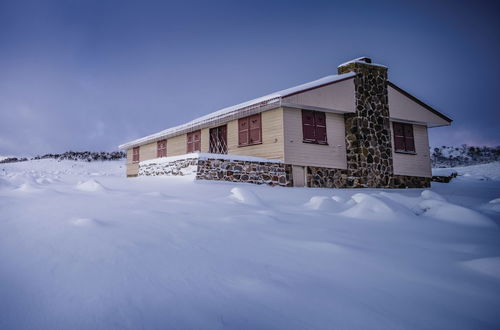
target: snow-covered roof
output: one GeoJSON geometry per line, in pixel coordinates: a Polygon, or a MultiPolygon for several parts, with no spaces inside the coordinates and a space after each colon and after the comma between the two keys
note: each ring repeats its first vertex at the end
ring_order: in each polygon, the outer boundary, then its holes
{"type": "Polygon", "coordinates": [[[344,74],[327,76],[310,82],[269,94],[252,100],[228,107],[219,110],[195,119],[187,123],[173,127],[167,129],[151,135],[128,142],[119,146],[120,149],[126,149],[143,144],[152,142],[209,126],[215,123],[235,119],[242,114],[253,112],[260,112],[274,108],[279,107],[281,103],[281,99],[289,95],[321,86],[350,78],[355,76],[355,72],[350,72],[344,74]]]}
{"type": "Polygon", "coordinates": [[[352,63],[356,63],[369,64],[372,66],[376,66],[380,67],[387,68],[386,66],[380,64],[372,63],[370,58],[364,57],[360,57],[343,63],[337,66],[340,67],[345,66],[352,63]]]}

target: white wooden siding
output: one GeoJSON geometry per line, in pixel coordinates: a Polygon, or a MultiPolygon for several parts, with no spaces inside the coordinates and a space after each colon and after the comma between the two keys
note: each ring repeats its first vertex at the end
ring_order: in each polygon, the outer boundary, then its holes
{"type": "Polygon", "coordinates": [[[388,96],[390,119],[399,120],[407,122],[426,123],[430,127],[436,126],[449,125],[447,121],[433,113],[411,99],[401,93],[392,87],[388,85],[388,96]]]}
{"type": "Polygon", "coordinates": [[[347,167],[345,137],[345,132],[344,115],[331,113],[326,113],[326,120],[328,145],[322,145],[307,143],[303,143],[302,120],[301,109],[284,108],[283,112],[284,132],[284,141],[285,163],[296,165],[346,169],[347,167]]]}
{"type": "Polygon", "coordinates": [[[283,98],[283,102],[322,108],[331,109],[351,113],[355,112],[355,94],[354,79],[349,79],[344,81],[339,82],[328,85],[283,98]]]}
{"type": "Polygon", "coordinates": [[[413,129],[416,154],[410,154],[398,153],[394,151],[394,133],[391,134],[392,138],[393,162],[394,170],[394,174],[399,175],[430,177],[432,176],[430,156],[428,136],[427,127],[422,125],[413,125],[413,129]]]}
{"type": "Polygon", "coordinates": [[[234,120],[227,123],[228,154],[244,155],[265,158],[267,159],[284,160],[283,129],[283,108],[278,108],[267,111],[261,113],[262,117],[261,123],[262,127],[262,143],[260,144],[241,147],[238,146],[238,120],[234,120]]]}

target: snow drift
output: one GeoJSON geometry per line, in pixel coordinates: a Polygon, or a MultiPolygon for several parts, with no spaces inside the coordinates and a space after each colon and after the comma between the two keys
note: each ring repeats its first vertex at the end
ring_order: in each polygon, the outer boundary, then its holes
{"type": "Polygon", "coordinates": [[[132,180],[124,178],[124,163],[119,161],[97,162],[56,161],[50,159],[0,165],[0,329],[383,329],[500,329],[500,265],[500,213],[494,210],[500,196],[500,166],[488,165],[457,169],[459,176],[449,184],[433,184],[432,189],[385,190],[281,188],[243,184],[189,181],[182,178],[139,177],[132,180]],[[481,175],[487,180],[475,180],[481,175]]]}

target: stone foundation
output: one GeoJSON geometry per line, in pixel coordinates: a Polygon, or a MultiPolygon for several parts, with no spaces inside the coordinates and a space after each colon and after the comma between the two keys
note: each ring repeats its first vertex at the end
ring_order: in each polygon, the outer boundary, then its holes
{"type": "Polygon", "coordinates": [[[194,175],[195,179],[200,180],[209,180],[263,184],[274,186],[293,186],[292,171],[292,166],[277,162],[265,162],[220,158],[205,158],[192,157],[184,159],[178,159],[170,161],[166,161],[160,158],[157,162],[151,161],[139,164],[139,176],[156,176],[160,175],[175,176],[179,176],[194,175]]]}
{"type": "MultiPolygon", "coordinates": [[[[319,188],[366,188],[369,183],[369,178],[353,176],[349,170],[315,167],[307,167],[307,176],[306,184],[308,187],[319,188]]],[[[386,184],[382,186],[378,186],[378,188],[430,188],[431,178],[411,176],[390,175],[386,184]]]]}
{"type": "Polygon", "coordinates": [[[182,176],[195,174],[197,172],[198,162],[198,158],[193,158],[180,159],[169,162],[162,162],[160,158],[157,162],[149,162],[145,164],[139,164],[139,169],[138,176],[160,176],[164,175],[175,176],[182,176]]]}
{"type": "Polygon", "coordinates": [[[236,160],[212,159],[200,160],[198,162],[198,169],[196,178],[202,180],[217,180],[235,182],[241,182],[259,184],[263,184],[285,186],[293,186],[292,175],[292,166],[280,163],[244,161],[236,160]]]}
{"type": "Polygon", "coordinates": [[[431,178],[429,177],[404,176],[401,175],[394,175],[391,179],[390,188],[429,188],[431,185],[431,178]]]}
{"type": "MultiPolygon", "coordinates": [[[[185,159],[177,159],[170,161],[159,159],[139,164],[139,176],[186,176],[191,175],[198,180],[208,180],[249,183],[256,184],[265,184],[273,186],[293,187],[292,165],[276,162],[264,162],[243,160],[189,157],[185,159]]],[[[353,176],[350,170],[318,167],[307,167],[306,186],[316,188],[365,188],[369,184],[369,178],[353,176]]],[[[395,175],[391,175],[385,185],[378,188],[426,188],[430,187],[431,178],[395,175]]]]}

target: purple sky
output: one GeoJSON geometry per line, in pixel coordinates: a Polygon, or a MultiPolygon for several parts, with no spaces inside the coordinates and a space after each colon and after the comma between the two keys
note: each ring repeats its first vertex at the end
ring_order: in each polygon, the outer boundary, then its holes
{"type": "Polygon", "coordinates": [[[452,127],[431,129],[431,145],[455,145],[465,143],[476,145],[500,145],[499,120],[500,66],[499,7],[495,2],[475,1],[376,1],[337,2],[333,1],[214,1],[169,3],[165,1],[0,1],[0,155],[30,155],[71,150],[115,150],[118,144],[182,123],[209,112],[334,73],[338,64],[359,56],[370,56],[375,62],[389,66],[389,78],[404,89],[455,120],[452,127]]]}

